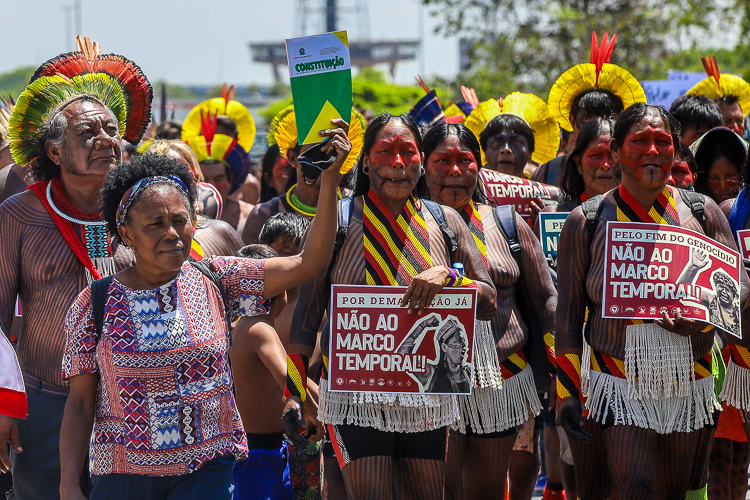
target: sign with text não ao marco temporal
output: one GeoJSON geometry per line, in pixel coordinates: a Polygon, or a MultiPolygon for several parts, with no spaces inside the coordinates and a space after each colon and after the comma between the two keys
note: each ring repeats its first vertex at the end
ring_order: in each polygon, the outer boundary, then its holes
{"type": "Polygon", "coordinates": [[[329,390],[392,393],[470,394],[472,383],[472,367],[474,344],[474,325],[476,313],[476,289],[446,288],[434,297],[432,304],[422,315],[407,313],[407,308],[399,305],[407,287],[381,286],[332,285],[330,318],[329,373],[329,390]]]}
{"type": "Polygon", "coordinates": [[[742,262],[737,252],[699,233],[680,227],[666,225],[609,221],[607,225],[604,290],[602,307],[603,317],[627,319],[660,319],[665,311],[673,319],[678,312],[684,317],[707,322],[741,338],[740,319],[740,275],[742,262]]]}

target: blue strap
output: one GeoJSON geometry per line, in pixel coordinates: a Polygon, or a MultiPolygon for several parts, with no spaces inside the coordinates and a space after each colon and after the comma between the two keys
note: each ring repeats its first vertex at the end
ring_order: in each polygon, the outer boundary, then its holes
{"type": "Polygon", "coordinates": [[[515,213],[515,209],[513,205],[501,205],[495,207],[494,212],[496,223],[505,237],[514,258],[518,261],[520,257],[521,247],[517,239],[517,235],[515,213]]]}
{"type": "Polygon", "coordinates": [[[750,214],[750,193],[746,193],[746,188],[743,188],[736,198],[734,202],[728,218],[733,237],[736,237],[736,232],[744,227],[745,222],[750,214]]]}
{"type": "Polygon", "coordinates": [[[458,245],[455,233],[451,230],[446,221],[444,212],[441,206],[437,203],[433,201],[425,199],[422,200],[425,206],[438,224],[449,251],[452,255],[458,248],[458,245]]]}

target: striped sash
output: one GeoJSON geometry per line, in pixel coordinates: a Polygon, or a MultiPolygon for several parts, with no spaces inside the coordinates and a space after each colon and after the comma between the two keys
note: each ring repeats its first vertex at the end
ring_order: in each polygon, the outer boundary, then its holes
{"type": "MultiPolygon", "coordinates": [[[[623,361],[591,349],[591,369],[597,372],[613,376],[622,379],[626,379],[625,370],[625,363],[623,361]]],[[[710,350],[702,359],[694,361],[695,380],[700,380],[712,375],[712,354],[710,350]]]]}
{"type": "Polygon", "coordinates": [[[486,269],[489,270],[487,256],[487,250],[486,243],[481,216],[475,202],[470,202],[458,213],[462,218],[469,228],[473,237],[477,247],[481,253],[482,259],[486,269]]]}
{"type": "Polygon", "coordinates": [[[364,198],[363,218],[364,226],[364,244],[366,263],[366,284],[374,285],[409,286],[413,277],[432,267],[428,230],[417,200],[410,196],[400,214],[395,218],[371,189],[364,198]]]}

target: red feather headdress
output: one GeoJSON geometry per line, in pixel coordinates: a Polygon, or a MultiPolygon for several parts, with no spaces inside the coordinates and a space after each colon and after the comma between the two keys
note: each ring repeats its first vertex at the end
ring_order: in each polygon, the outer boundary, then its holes
{"type": "Polygon", "coordinates": [[[41,77],[59,75],[69,78],[83,74],[102,73],[109,75],[119,84],[126,100],[127,114],[126,130],[121,131],[124,139],[133,144],[137,144],[141,139],[151,119],[151,103],[153,99],[153,88],[139,66],[132,61],[120,55],[112,54],[101,55],[101,50],[98,42],[92,42],[89,38],[78,35],[76,40],[79,50],[74,52],[64,53],[44,63],[39,67],[31,78],[30,83],[41,77]]]}

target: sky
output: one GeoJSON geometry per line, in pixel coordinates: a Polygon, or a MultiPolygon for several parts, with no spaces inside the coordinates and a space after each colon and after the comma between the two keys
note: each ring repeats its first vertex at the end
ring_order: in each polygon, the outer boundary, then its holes
{"type": "MultiPolygon", "coordinates": [[[[104,53],[119,53],[136,62],[152,82],[163,80],[176,84],[214,85],[225,81],[237,85],[273,83],[271,66],[251,63],[248,41],[280,41],[296,35],[294,23],[297,0],[128,0],[121,2],[94,0],[81,0],[81,21],[83,34],[100,43],[104,53]]],[[[66,37],[66,5],[72,5],[74,0],[20,0],[3,4],[3,50],[0,59],[0,73],[24,66],[35,66],[71,48],[66,37]]],[[[433,33],[437,20],[421,9],[418,0],[369,0],[369,11],[371,39],[418,39],[420,15],[424,20],[424,76],[454,77],[458,67],[458,39],[447,39],[433,33]]],[[[404,84],[414,84],[414,75],[420,70],[420,63],[413,61],[398,64],[395,81],[404,84]]],[[[339,29],[347,29],[351,40],[358,38],[358,27],[354,14],[345,12],[339,29]]],[[[355,3],[368,0],[338,0],[340,6],[351,11],[355,3]]],[[[307,0],[308,5],[322,4],[322,0],[307,0]]]]}

